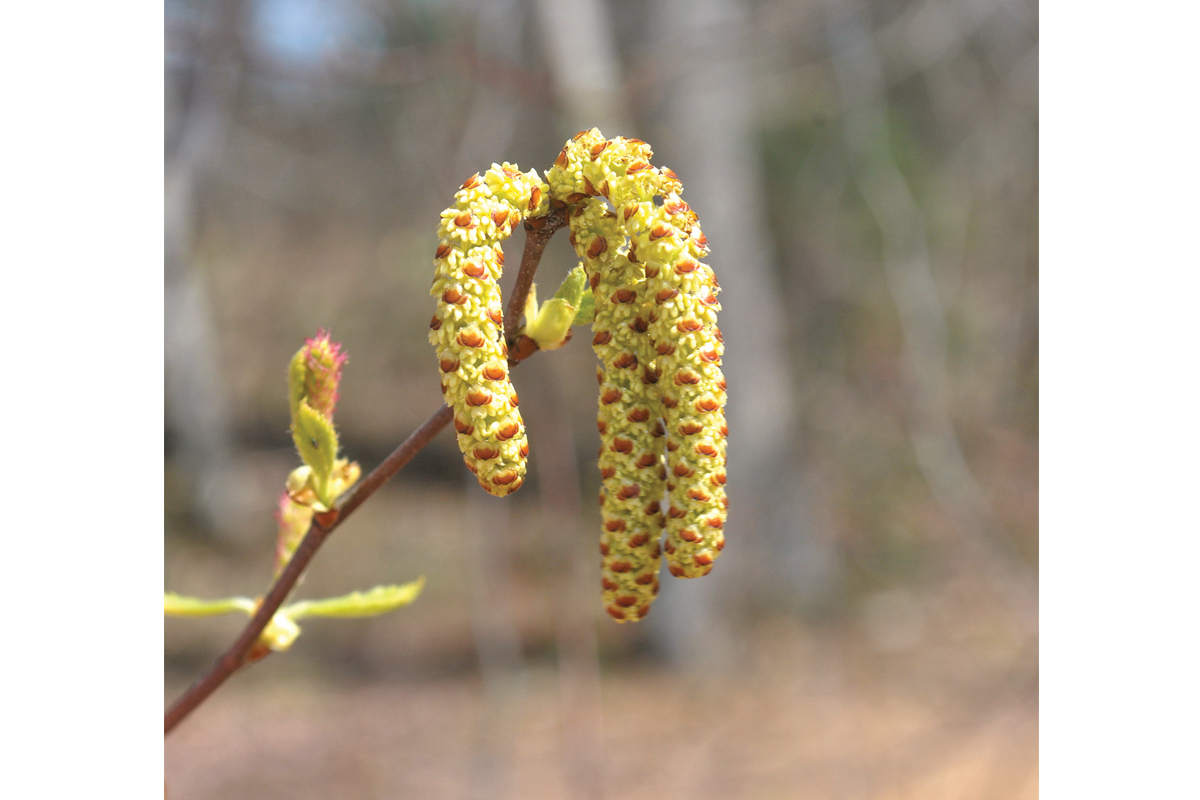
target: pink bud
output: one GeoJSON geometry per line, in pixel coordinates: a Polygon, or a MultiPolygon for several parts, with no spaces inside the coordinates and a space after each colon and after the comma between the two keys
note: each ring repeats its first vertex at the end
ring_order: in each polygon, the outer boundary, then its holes
{"type": "Polygon", "coordinates": [[[341,351],[341,344],[331,341],[328,333],[320,328],[315,338],[307,339],[302,351],[306,370],[305,381],[305,399],[309,406],[318,411],[327,418],[331,420],[339,396],[338,387],[342,373],[342,369],[349,357],[341,351]]]}

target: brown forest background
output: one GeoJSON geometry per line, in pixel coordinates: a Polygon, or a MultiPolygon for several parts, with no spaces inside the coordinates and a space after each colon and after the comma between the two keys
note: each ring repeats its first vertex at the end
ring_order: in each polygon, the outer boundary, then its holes
{"type": "MultiPolygon", "coordinates": [[[[498,502],[479,491],[445,433],[331,539],[299,591],[314,598],[427,575],[427,590],[413,606],[373,620],[308,620],[295,647],[237,676],[166,741],[166,774],[172,797],[1023,798],[1037,797],[1038,319],[1038,6],[1025,0],[787,2],[575,0],[172,0],[166,4],[166,588],[207,597],[261,593],[272,569],[275,500],[293,464],[283,372],[291,354],[321,326],[350,352],[337,418],[346,453],[369,469],[440,404],[436,362],[426,342],[436,221],[461,181],[497,160],[545,171],[569,136],[585,126],[645,139],[681,178],[709,238],[720,283],[730,401],[729,544],[711,577],[686,583],[667,576],[650,620],[622,627],[600,617],[594,362],[585,336],[514,371],[531,440],[530,482],[513,498],[498,502]]],[[[173,697],[233,639],[242,619],[167,620],[166,688],[173,697]]],[[[542,262],[543,292],[576,263],[562,234],[542,262]]]]}

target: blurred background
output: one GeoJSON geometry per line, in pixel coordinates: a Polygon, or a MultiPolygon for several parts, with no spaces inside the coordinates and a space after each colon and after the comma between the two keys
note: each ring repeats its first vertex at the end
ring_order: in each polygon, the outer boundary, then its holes
{"type": "MultiPolygon", "coordinates": [[[[1034,798],[1037,791],[1038,343],[1038,7],[1032,0],[610,0],[169,0],[166,5],[166,588],[207,597],[263,593],[273,566],[275,500],[297,459],[291,446],[284,374],[289,357],[321,326],[350,353],[336,418],[346,453],[369,470],[440,405],[436,361],[426,341],[436,221],[460,183],[496,160],[546,171],[568,137],[584,127],[645,139],[679,176],[708,236],[720,285],[729,395],[729,545],[711,576],[694,582],[665,577],[650,619],[617,626],[600,608],[594,362],[587,335],[514,371],[532,447],[528,484],[504,502],[486,496],[464,468],[452,436],[444,433],[326,544],[297,595],[316,598],[427,576],[427,589],[413,606],[370,620],[309,620],[294,647],[240,673],[166,740],[166,775],[172,798],[1034,798]]],[[[245,619],[166,620],[166,692],[171,700],[231,642],[245,619]]],[[[576,261],[563,234],[550,245],[538,276],[549,292],[576,261]]]]}

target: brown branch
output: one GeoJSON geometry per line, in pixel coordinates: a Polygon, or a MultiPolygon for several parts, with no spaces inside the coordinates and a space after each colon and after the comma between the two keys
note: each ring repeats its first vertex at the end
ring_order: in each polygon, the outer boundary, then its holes
{"type": "Polygon", "coordinates": [[[232,645],[167,711],[165,719],[165,733],[169,732],[247,661],[247,657],[260,635],[292,590],[314,555],[327,538],[352,512],[410,461],[452,419],[452,408],[443,406],[406,439],[392,454],[369,474],[333,512],[316,516],[304,538],[252,618],[232,645]]]}
{"type": "MultiPolygon", "coordinates": [[[[526,241],[519,270],[504,320],[504,328],[510,349],[513,346],[518,323],[523,313],[527,297],[531,289],[534,277],[544,251],[553,234],[567,224],[567,208],[552,208],[547,215],[525,220],[526,241]]],[[[515,351],[510,360],[518,361],[526,356],[516,357],[515,351]]]]}
{"type": "MultiPolygon", "coordinates": [[[[253,617],[227,651],[171,705],[165,716],[165,733],[169,733],[192,711],[203,702],[235,672],[246,664],[262,632],[293,589],[317,551],[332,532],[364,502],[397,473],[453,419],[453,409],[443,406],[432,415],[328,513],[316,515],[305,536],[285,568],[272,585],[253,617]]],[[[566,209],[553,209],[546,216],[525,221],[527,237],[516,284],[505,316],[506,332],[515,330],[546,245],[555,232],[566,224],[566,209]]],[[[509,359],[515,363],[533,353],[535,349],[522,353],[514,349],[509,359]]]]}

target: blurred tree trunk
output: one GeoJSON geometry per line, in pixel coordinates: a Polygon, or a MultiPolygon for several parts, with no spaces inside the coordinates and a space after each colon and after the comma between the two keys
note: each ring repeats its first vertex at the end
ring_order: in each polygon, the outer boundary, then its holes
{"type": "MultiPolygon", "coordinates": [[[[456,151],[451,161],[451,183],[458,183],[491,162],[504,159],[517,129],[521,106],[514,101],[507,86],[496,89],[476,81],[471,110],[461,133],[456,151]]],[[[522,28],[527,11],[524,0],[481,0],[477,3],[474,44],[476,58],[487,63],[494,61],[514,67],[522,61],[522,28]]]]}
{"type": "Polygon", "coordinates": [[[618,55],[608,8],[602,0],[536,0],[546,56],[564,121],[571,134],[579,130],[597,127],[607,136],[623,135],[634,136],[632,120],[624,92],[618,55]]]}
{"type": "Polygon", "coordinates": [[[967,463],[950,415],[949,383],[946,369],[948,337],[946,318],[931,268],[925,217],[892,154],[889,136],[883,67],[864,3],[844,0],[834,7],[829,32],[831,59],[842,101],[846,149],[851,159],[854,179],[880,229],[884,270],[903,333],[903,358],[909,407],[907,424],[919,467],[933,495],[955,527],[965,554],[1011,610],[1024,633],[1037,636],[1037,584],[1031,570],[1016,554],[986,496],[967,463]]]}
{"type": "Polygon", "coordinates": [[[802,509],[792,509],[799,517],[785,521],[777,511],[790,483],[783,469],[785,448],[794,442],[793,378],[785,342],[783,294],[774,275],[765,218],[764,190],[759,169],[754,83],[737,42],[748,40],[742,6],[732,0],[657,0],[652,28],[662,38],[648,43],[654,54],[655,98],[662,97],[655,114],[651,141],[656,147],[656,163],[670,165],[685,184],[685,198],[696,210],[713,249],[708,259],[722,285],[720,323],[725,342],[723,367],[729,386],[727,417],[731,429],[728,462],[730,510],[727,548],[710,577],[694,581],[671,581],[661,594],[659,628],[675,661],[700,666],[702,661],[720,657],[725,647],[713,638],[719,622],[716,607],[738,599],[737,582],[746,582],[763,565],[787,562],[786,551],[795,547],[804,533],[802,509]]]}
{"type": "Polygon", "coordinates": [[[240,64],[237,27],[241,8],[239,0],[228,0],[220,5],[209,36],[204,36],[191,60],[190,90],[179,128],[179,137],[166,163],[165,290],[166,425],[178,447],[178,460],[190,484],[193,511],[204,525],[220,535],[228,533],[236,524],[223,501],[222,483],[228,474],[232,435],[208,289],[195,261],[195,235],[199,220],[199,192],[220,154],[239,80],[240,64]]]}

